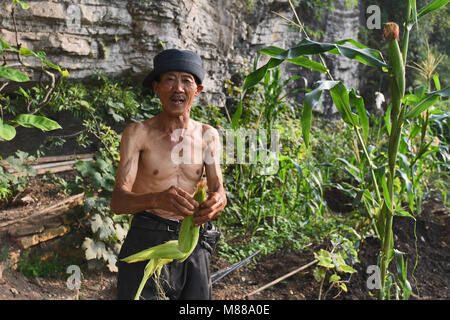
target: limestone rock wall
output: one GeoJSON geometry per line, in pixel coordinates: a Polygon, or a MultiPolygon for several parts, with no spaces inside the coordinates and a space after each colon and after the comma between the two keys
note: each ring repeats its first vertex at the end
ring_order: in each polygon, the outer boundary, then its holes
{"type": "MultiPolygon", "coordinates": [[[[133,75],[142,78],[151,70],[153,56],[164,48],[186,48],[198,52],[203,58],[207,74],[205,82],[206,90],[201,99],[204,104],[209,103],[221,106],[225,104],[224,81],[234,73],[241,71],[244,65],[251,62],[257,49],[269,45],[288,47],[301,40],[301,35],[273,13],[274,10],[292,18],[292,13],[287,0],[265,0],[253,1],[252,9],[247,7],[252,1],[240,0],[166,0],[162,1],[150,0],[28,0],[29,10],[23,10],[18,7],[16,11],[16,18],[19,40],[24,46],[34,50],[44,50],[47,54],[48,60],[62,65],[68,68],[72,78],[83,78],[97,72],[110,76],[133,75]]],[[[344,0],[335,0],[338,15],[331,13],[326,18],[327,37],[337,39],[349,33],[355,38],[359,22],[354,18],[358,16],[358,10],[340,5],[344,0]]],[[[11,0],[0,0],[0,37],[9,43],[15,44],[14,24],[11,18],[11,0]]],[[[339,78],[356,80],[354,71],[351,66],[346,66],[347,61],[338,61],[344,64],[336,70],[342,74],[339,78]]],[[[298,69],[290,68],[291,72],[298,72],[298,69]]],[[[38,62],[30,59],[30,63],[38,62]]]]}

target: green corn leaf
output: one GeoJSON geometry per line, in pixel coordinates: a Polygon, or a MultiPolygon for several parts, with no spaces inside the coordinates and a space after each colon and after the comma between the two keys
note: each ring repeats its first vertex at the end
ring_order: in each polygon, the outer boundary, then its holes
{"type": "Polygon", "coordinates": [[[386,128],[389,136],[390,134],[391,136],[391,124],[390,117],[392,106],[392,104],[390,104],[387,109],[385,113],[384,119],[386,128]]]}
{"type": "Polygon", "coordinates": [[[34,127],[40,129],[44,131],[49,131],[59,129],[61,129],[61,126],[55,121],[48,118],[42,116],[38,116],[30,114],[20,114],[13,120],[17,123],[24,127],[30,128],[34,127]]]}
{"type": "Polygon", "coordinates": [[[357,95],[356,91],[353,88],[350,93],[350,99],[351,103],[355,108],[357,112],[362,131],[362,134],[364,142],[367,142],[368,137],[370,128],[369,127],[369,117],[368,117],[364,103],[364,99],[361,96],[357,95]]]}
{"type": "Polygon", "coordinates": [[[417,13],[417,18],[421,18],[427,14],[436,10],[440,8],[450,2],[450,0],[434,0],[429,3],[417,13]]]}
{"type": "Polygon", "coordinates": [[[403,291],[402,294],[404,300],[408,300],[411,294],[412,290],[411,286],[408,280],[407,279],[407,261],[405,264],[404,257],[404,253],[398,250],[394,249],[394,258],[396,266],[398,278],[403,291]]]}
{"type": "Polygon", "coordinates": [[[8,141],[12,140],[15,136],[16,134],[16,130],[14,127],[4,123],[3,123],[0,118],[0,139],[2,139],[8,141]]]}
{"type": "Polygon", "coordinates": [[[323,90],[328,90],[334,86],[338,84],[338,81],[320,81],[318,86],[314,89],[306,94],[304,98],[303,105],[304,107],[301,120],[302,133],[305,144],[309,147],[309,137],[311,125],[312,115],[312,110],[314,106],[318,103],[321,97],[323,90]]]}
{"type": "Polygon", "coordinates": [[[272,58],[265,64],[265,65],[259,68],[250,74],[245,78],[243,87],[243,91],[245,91],[259,83],[265,76],[268,70],[276,67],[283,62],[283,60],[272,58]]]}
{"type": "Polygon", "coordinates": [[[3,66],[0,66],[0,78],[3,78],[18,82],[23,82],[30,81],[29,77],[24,73],[15,69],[3,66]]]}
{"type": "Polygon", "coordinates": [[[325,73],[329,71],[325,66],[320,63],[314,61],[309,59],[302,56],[300,56],[293,59],[286,59],[285,61],[289,62],[293,64],[301,66],[323,73],[325,73]]]}
{"type": "Polygon", "coordinates": [[[392,200],[390,196],[385,175],[383,175],[379,178],[381,179],[381,184],[383,192],[384,198],[384,200],[388,209],[392,212],[392,200]]]}
{"type": "Polygon", "coordinates": [[[437,74],[436,73],[433,77],[433,81],[437,90],[441,90],[441,87],[439,79],[439,75],[437,74]]]}
{"type": "Polygon", "coordinates": [[[404,118],[409,119],[414,118],[435,104],[439,99],[439,97],[446,97],[450,96],[450,87],[447,87],[447,88],[437,91],[426,93],[424,97],[420,100],[408,110],[404,118]]]}
{"type": "Polygon", "coordinates": [[[349,95],[347,89],[343,83],[341,81],[330,89],[331,96],[334,103],[344,122],[345,122],[352,128],[357,126],[358,122],[358,116],[351,111],[349,103],[349,95]]]}
{"type": "Polygon", "coordinates": [[[304,39],[294,47],[286,50],[273,46],[266,47],[258,51],[258,53],[268,55],[272,57],[266,64],[247,76],[244,82],[243,90],[247,90],[261,81],[269,69],[273,68],[285,61],[297,64],[322,72],[326,72],[327,68],[320,64],[312,60],[305,58],[298,58],[301,57],[316,54],[320,54],[328,52],[334,54],[339,54],[349,58],[371,66],[382,67],[386,68],[387,66],[380,52],[369,48],[352,39],[348,39],[333,43],[322,43],[306,39],[304,39]],[[352,47],[346,45],[348,42],[352,47]]]}
{"type": "Polygon", "coordinates": [[[413,186],[405,171],[399,168],[397,168],[397,170],[399,173],[401,178],[404,182],[405,184],[405,188],[407,192],[407,196],[409,204],[410,210],[413,211],[414,209],[414,197],[413,186]]]}
{"type": "Polygon", "coordinates": [[[395,213],[393,213],[397,216],[406,217],[413,218],[411,219],[416,220],[414,216],[412,214],[401,208],[396,208],[395,213]]]}

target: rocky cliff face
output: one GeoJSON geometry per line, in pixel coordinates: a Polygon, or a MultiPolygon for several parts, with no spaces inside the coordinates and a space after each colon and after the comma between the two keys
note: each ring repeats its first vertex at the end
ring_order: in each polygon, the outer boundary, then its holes
{"type": "MultiPolygon", "coordinates": [[[[16,19],[19,41],[24,46],[34,50],[44,50],[49,60],[67,67],[72,78],[84,78],[96,72],[111,76],[132,75],[142,78],[151,70],[154,55],[164,48],[184,48],[194,50],[202,56],[207,73],[205,82],[206,92],[202,97],[202,102],[221,106],[225,104],[224,81],[234,73],[242,71],[245,65],[251,62],[258,48],[270,45],[275,45],[286,48],[301,40],[300,34],[271,11],[275,11],[292,18],[288,1],[262,0],[257,1],[205,0],[170,0],[160,1],[142,0],[51,0],[33,1],[26,1],[30,6],[29,10],[16,9],[16,19]]],[[[323,17],[326,24],[326,40],[335,40],[349,37],[356,38],[359,24],[357,9],[348,7],[343,4],[344,0],[335,0],[336,10],[323,17]]],[[[0,37],[9,43],[15,45],[14,25],[11,17],[11,1],[2,0],[0,4],[0,37]]],[[[338,64],[329,67],[338,74],[337,78],[349,81],[351,85],[358,86],[354,68],[344,59],[338,59],[338,64]]],[[[287,68],[290,73],[303,72],[297,68],[287,68]]]]}

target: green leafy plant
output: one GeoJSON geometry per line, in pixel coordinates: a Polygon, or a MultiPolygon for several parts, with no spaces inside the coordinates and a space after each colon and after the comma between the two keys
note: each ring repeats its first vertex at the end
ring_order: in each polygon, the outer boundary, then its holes
{"type": "MultiPolygon", "coordinates": [[[[16,128],[20,126],[28,128],[35,128],[45,131],[60,129],[60,124],[44,115],[44,109],[52,98],[59,84],[62,77],[68,77],[69,73],[60,66],[53,63],[47,60],[45,51],[34,51],[21,45],[18,41],[18,34],[15,19],[15,14],[16,6],[19,5],[24,10],[28,9],[29,5],[22,1],[18,0],[13,0],[12,11],[11,13],[15,29],[16,41],[16,46],[11,45],[0,37],[0,53],[5,61],[0,67],[0,79],[8,80],[0,82],[0,141],[8,141],[13,139],[16,135],[16,128]],[[12,81],[20,84],[32,81],[26,72],[33,72],[40,75],[38,85],[34,86],[31,90],[23,89],[26,87],[21,85],[12,95],[18,97],[11,100],[11,94],[5,94],[1,93],[8,85],[12,81]],[[24,61],[24,57],[32,57],[41,62],[41,66],[37,67],[30,65],[24,61]],[[15,56],[18,62],[18,66],[12,66],[7,64],[7,56],[15,56]]],[[[3,186],[0,187],[0,193],[3,197],[10,192],[3,186]]]]}
{"type": "Polygon", "coordinates": [[[36,176],[36,172],[30,164],[36,159],[27,153],[19,150],[17,150],[15,154],[8,157],[4,160],[8,166],[12,168],[16,173],[16,174],[9,172],[6,166],[0,163],[0,200],[8,202],[13,195],[22,191],[26,186],[30,177],[36,176]]]}
{"type": "MultiPolygon", "coordinates": [[[[5,113],[9,108],[11,114],[14,115],[15,111],[11,104],[10,99],[2,94],[0,94],[0,99],[6,102],[8,105],[5,109],[0,103],[0,139],[5,140],[12,140],[16,134],[15,128],[19,126],[30,128],[34,127],[44,131],[55,130],[61,128],[59,124],[53,120],[43,115],[38,115],[48,103],[60,81],[61,77],[68,77],[69,73],[60,66],[53,63],[47,60],[45,52],[41,51],[34,51],[24,47],[19,43],[15,46],[9,44],[0,37],[0,53],[5,59],[7,55],[15,55],[21,67],[27,70],[40,72],[48,77],[50,81],[48,85],[40,83],[40,89],[47,91],[40,99],[32,95],[30,90],[25,90],[20,86],[16,94],[22,95],[27,102],[27,113],[22,113],[8,120],[5,119],[5,113]],[[42,65],[40,68],[34,67],[24,62],[23,57],[29,57],[32,56],[40,61],[42,65]],[[53,71],[57,72],[59,76],[54,73],[53,71]]],[[[0,68],[0,78],[21,83],[32,81],[27,74],[19,69],[10,67],[5,63],[0,68]]],[[[13,0],[12,13],[14,24],[15,24],[14,14],[16,5],[20,5],[25,10],[30,7],[23,1],[13,0]]],[[[5,82],[0,85],[0,93],[9,83],[5,82]]]]}
{"type": "MultiPolygon", "coordinates": [[[[364,200],[365,207],[374,222],[375,231],[382,243],[379,257],[381,272],[381,288],[378,293],[378,298],[382,299],[388,297],[392,283],[386,281],[388,277],[388,266],[394,255],[392,225],[393,215],[404,215],[411,216],[402,206],[394,191],[398,171],[403,179],[408,190],[408,180],[397,170],[398,154],[404,122],[419,116],[443,97],[448,97],[450,88],[425,93],[418,99],[405,99],[405,67],[408,47],[409,33],[418,20],[427,14],[445,5],[448,1],[433,0],[418,12],[415,1],[408,1],[405,27],[401,49],[397,41],[399,32],[398,27],[394,24],[388,24],[384,34],[389,44],[389,65],[385,62],[380,52],[369,48],[352,39],[348,39],[331,43],[321,43],[310,40],[308,36],[293,48],[287,50],[271,46],[258,51],[271,57],[268,62],[248,75],[245,79],[240,102],[233,116],[232,128],[238,128],[243,106],[242,101],[247,91],[261,81],[269,70],[277,67],[284,61],[292,63],[317,71],[328,74],[330,80],[319,82],[318,86],[306,94],[303,103],[303,112],[301,120],[305,144],[309,145],[309,135],[311,127],[312,110],[325,90],[330,92],[333,102],[345,123],[353,130],[359,146],[362,151],[362,157],[356,154],[362,169],[369,174],[369,179],[365,179],[359,197],[364,200]],[[369,121],[362,97],[353,90],[348,90],[342,82],[333,80],[320,55],[325,53],[339,54],[389,73],[392,103],[386,115],[387,156],[381,164],[376,167],[374,157],[367,146],[369,127],[369,121]],[[320,64],[308,58],[311,54],[319,55],[320,64]]],[[[303,26],[294,9],[297,21],[296,25],[305,33],[303,26]]],[[[404,278],[400,278],[400,283],[405,284],[404,278]]]]}
{"type": "Polygon", "coordinates": [[[37,253],[38,252],[33,253],[30,251],[26,251],[21,257],[17,264],[18,270],[28,277],[33,278],[41,277],[46,278],[64,275],[68,266],[72,264],[79,264],[80,262],[77,258],[73,257],[61,257],[57,254],[48,256],[37,253]]]}

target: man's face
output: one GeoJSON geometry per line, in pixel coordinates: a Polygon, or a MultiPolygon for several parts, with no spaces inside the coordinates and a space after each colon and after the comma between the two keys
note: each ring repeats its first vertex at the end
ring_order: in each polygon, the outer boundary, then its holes
{"type": "Polygon", "coordinates": [[[170,71],[160,75],[160,81],[153,81],[153,90],[159,97],[163,107],[163,112],[167,113],[169,116],[176,117],[180,116],[189,111],[194,101],[195,96],[199,95],[204,86],[196,84],[194,76],[189,73],[174,71],[170,71]]]}

